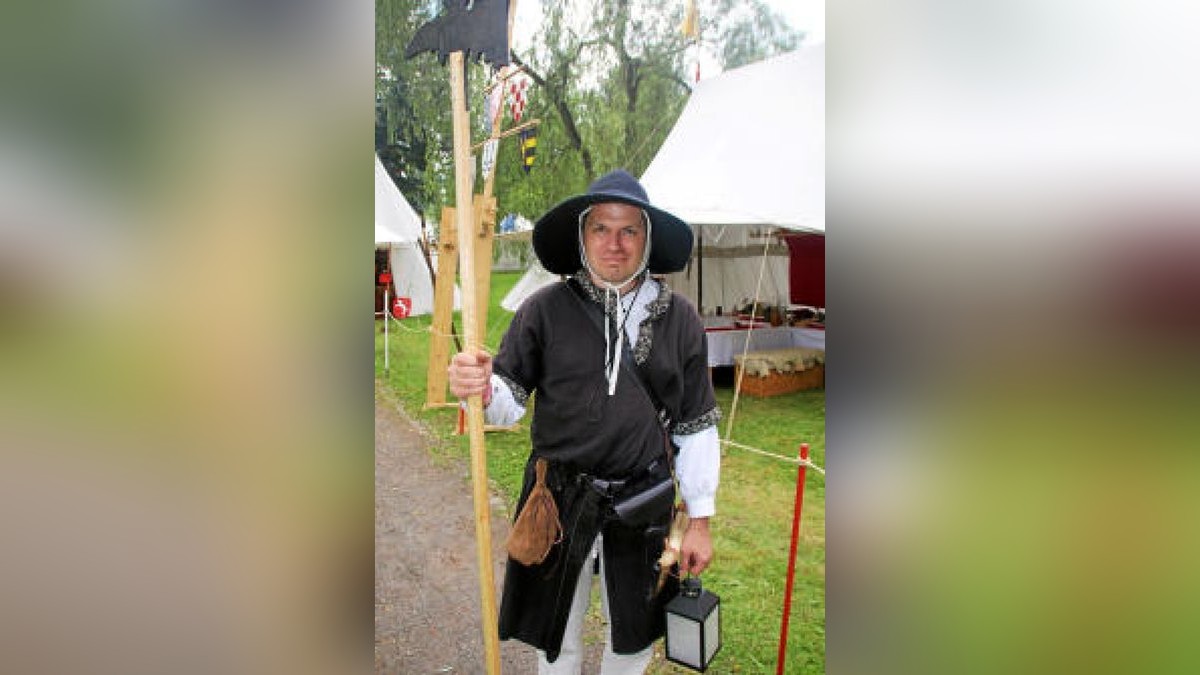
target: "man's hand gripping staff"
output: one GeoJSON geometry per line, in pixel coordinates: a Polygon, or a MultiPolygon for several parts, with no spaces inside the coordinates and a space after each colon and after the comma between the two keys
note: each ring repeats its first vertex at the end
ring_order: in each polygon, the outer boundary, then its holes
{"type": "Polygon", "coordinates": [[[478,394],[482,396],[483,406],[489,405],[491,397],[492,356],[480,350],[473,353],[467,352],[460,352],[453,357],[448,368],[448,383],[452,394],[461,399],[465,399],[472,395],[478,394]]]}

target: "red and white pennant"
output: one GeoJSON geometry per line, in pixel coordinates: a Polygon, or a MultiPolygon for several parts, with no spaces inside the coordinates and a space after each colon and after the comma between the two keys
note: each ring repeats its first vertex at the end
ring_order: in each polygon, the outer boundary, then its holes
{"type": "Polygon", "coordinates": [[[514,123],[520,122],[526,105],[526,92],[529,86],[530,79],[523,75],[518,75],[509,79],[506,84],[507,88],[507,97],[509,101],[510,109],[514,123]]]}

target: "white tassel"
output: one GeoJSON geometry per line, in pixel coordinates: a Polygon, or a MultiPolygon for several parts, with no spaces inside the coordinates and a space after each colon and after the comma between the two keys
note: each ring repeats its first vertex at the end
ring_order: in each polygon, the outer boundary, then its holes
{"type": "MultiPolygon", "coordinates": [[[[607,313],[605,313],[604,318],[605,340],[606,341],[605,350],[606,359],[609,370],[606,374],[606,378],[609,383],[609,395],[612,396],[615,389],[615,383],[614,379],[615,371],[612,367],[615,358],[611,356],[612,352],[612,348],[609,324],[607,313]]],[[[608,296],[612,289],[608,287],[605,294],[605,300],[607,305],[608,296]]],[[[620,304],[618,294],[616,302],[619,309],[620,304]]]]}
{"type": "Polygon", "coordinates": [[[614,395],[624,346],[623,340],[624,322],[624,317],[623,306],[618,292],[616,299],[617,336],[616,334],[617,347],[614,355],[612,369],[609,379],[609,396],[614,395]]]}

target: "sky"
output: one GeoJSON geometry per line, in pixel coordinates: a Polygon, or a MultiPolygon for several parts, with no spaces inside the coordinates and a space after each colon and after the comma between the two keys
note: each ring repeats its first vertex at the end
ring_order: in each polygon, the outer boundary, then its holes
{"type": "MultiPolygon", "coordinates": [[[[806,42],[823,42],[825,31],[825,0],[765,0],[766,4],[785,17],[791,26],[806,33],[806,42]]],[[[540,22],[540,9],[541,3],[537,0],[518,0],[513,42],[518,49],[526,43],[540,22]]],[[[685,0],[667,0],[671,2],[677,2],[682,6],[685,0]]]]}
{"type": "Polygon", "coordinates": [[[803,31],[807,34],[806,42],[824,42],[825,28],[825,0],[766,0],[767,4],[771,6],[775,11],[783,15],[793,27],[803,31]]]}

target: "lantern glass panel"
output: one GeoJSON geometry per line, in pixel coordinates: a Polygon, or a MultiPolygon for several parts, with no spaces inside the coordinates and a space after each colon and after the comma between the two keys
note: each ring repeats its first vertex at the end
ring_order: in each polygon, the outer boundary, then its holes
{"type": "Polygon", "coordinates": [[[667,624],[666,629],[669,637],[667,641],[667,657],[672,660],[686,664],[694,668],[700,668],[704,665],[700,662],[701,654],[701,625],[696,621],[674,613],[668,612],[666,616],[667,624]]]}
{"type": "Polygon", "coordinates": [[[719,631],[720,617],[720,604],[714,606],[710,614],[706,617],[703,630],[704,634],[704,664],[710,663],[720,645],[719,631]]]}

